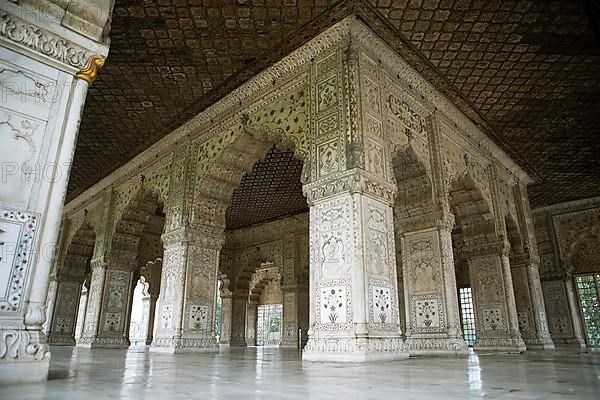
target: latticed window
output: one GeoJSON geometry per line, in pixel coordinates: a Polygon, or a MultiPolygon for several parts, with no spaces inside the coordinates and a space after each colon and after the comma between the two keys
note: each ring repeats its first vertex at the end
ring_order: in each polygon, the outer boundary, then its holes
{"type": "Polygon", "coordinates": [[[589,275],[580,275],[575,277],[576,281],[578,294],[587,338],[588,346],[595,347],[600,347],[600,274],[591,274],[589,275]]]}
{"type": "Polygon", "coordinates": [[[282,304],[267,304],[267,305],[258,305],[258,314],[257,345],[280,345],[282,334],[281,330],[282,312],[282,304]]]}
{"type": "Polygon", "coordinates": [[[465,341],[467,342],[468,346],[472,347],[474,344],[476,338],[475,321],[473,305],[472,292],[470,287],[459,288],[459,297],[461,316],[463,332],[465,341]]]}

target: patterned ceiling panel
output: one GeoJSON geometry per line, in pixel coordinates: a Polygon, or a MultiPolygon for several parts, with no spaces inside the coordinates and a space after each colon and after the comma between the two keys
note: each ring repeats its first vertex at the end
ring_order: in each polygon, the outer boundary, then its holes
{"type": "Polygon", "coordinates": [[[600,6],[589,0],[536,1],[486,0],[117,0],[112,23],[110,55],[87,99],[70,181],[68,199],[73,197],[254,75],[313,36],[352,12],[358,15],[404,57],[415,49],[423,56],[410,58],[415,67],[458,104],[465,113],[484,128],[512,157],[542,182],[530,188],[530,196],[534,207],[600,194],[600,46],[597,31],[600,6]]]}
{"type": "Polygon", "coordinates": [[[282,151],[272,148],[264,159],[255,163],[252,171],[244,175],[239,188],[234,191],[230,207],[226,210],[226,228],[231,230],[262,222],[272,220],[283,216],[297,214],[308,210],[308,205],[302,193],[302,185],[300,180],[302,171],[302,161],[298,160],[291,151],[282,151]]]}

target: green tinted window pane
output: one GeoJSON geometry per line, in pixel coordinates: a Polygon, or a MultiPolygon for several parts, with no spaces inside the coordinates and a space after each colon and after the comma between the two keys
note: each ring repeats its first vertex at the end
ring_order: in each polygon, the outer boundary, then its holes
{"type": "Polygon", "coordinates": [[[475,320],[473,306],[472,292],[470,287],[464,288],[459,288],[459,298],[461,315],[463,332],[464,338],[468,345],[472,347],[474,344],[476,337],[475,324],[475,320]]]}
{"type": "Polygon", "coordinates": [[[600,301],[598,288],[600,287],[600,275],[596,274],[597,275],[580,275],[575,277],[576,281],[579,299],[580,302],[584,325],[589,346],[595,347],[600,346],[600,301]]]}

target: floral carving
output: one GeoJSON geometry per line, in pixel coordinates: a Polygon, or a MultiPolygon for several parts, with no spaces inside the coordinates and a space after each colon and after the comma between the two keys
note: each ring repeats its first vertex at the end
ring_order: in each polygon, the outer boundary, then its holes
{"type": "Polygon", "coordinates": [[[344,287],[326,287],[321,289],[321,323],[342,323],[346,322],[346,295],[344,287]]]}

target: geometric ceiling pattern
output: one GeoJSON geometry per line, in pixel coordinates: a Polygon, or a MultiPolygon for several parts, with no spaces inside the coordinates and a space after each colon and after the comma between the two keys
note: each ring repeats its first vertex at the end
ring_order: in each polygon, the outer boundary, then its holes
{"type": "Polygon", "coordinates": [[[273,147],[267,154],[264,159],[256,162],[252,170],[244,175],[239,186],[233,193],[231,203],[226,212],[226,228],[230,230],[237,229],[258,223],[273,220],[285,216],[294,215],[308,210],[308,205],[302,193],[301,177],[303,162],[295,157],[293,151],[281,151],[273,147]]]}
{"type": "Polygon", "coordinates": [[[342,1],[330,0],[117,0],[112,18],[110,54],[94,85],[90,88],[82,120],[68,191],[69,200],[235,88],[315,35],[351,13],[359,17],[484,130],[539,182],[528,189],[533,207],[574,199],[600,195],[600,42],[598,33],[600,6],[592,1],[370,0],[342,1]]]}

